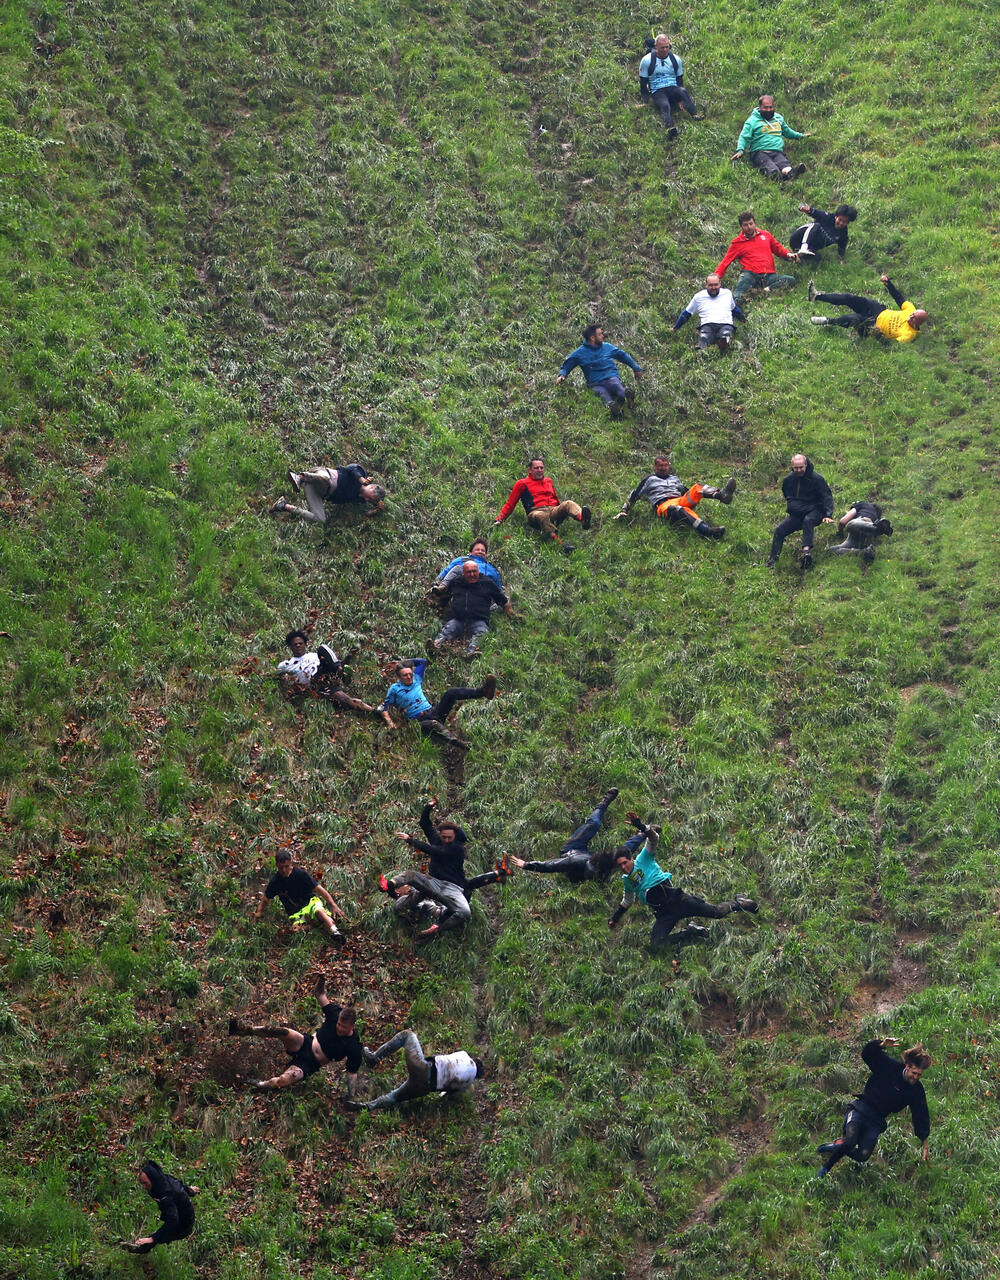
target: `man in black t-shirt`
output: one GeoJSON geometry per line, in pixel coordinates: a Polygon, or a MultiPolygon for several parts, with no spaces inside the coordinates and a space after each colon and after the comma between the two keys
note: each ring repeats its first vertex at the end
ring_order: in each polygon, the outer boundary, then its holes
{"type": "Polygon", "coordinates": [[[870,563],[875,557],[875,543],[878,536],[891,536],[893,532],[891,523],[883,517],[882,508],[873,502],[861,501],[854,503],[838,520],[838,529],[842,532],[846,530],[849,535],[845,541],[830,547],[831,552],[840,553],[859,552],[866,563],[870,563]]]}
{"type": "Polygon", "coordinates": [[[343,938],[332,917],[345,915],[325,888],[320,884],[303,868],[294,866],[289,851],[282,849],[275,855],[276,869],[262,895],[254,913],[254,920],[260,920],[269,900],[278,897],[294,930],[305,929],[311,921],[317,921],[326,931],[334,942],[341,942],[343,938]],[[330,911],[323,907],[325,901],[330,911]]]}
{"type": "Polygon", "coordinates": [[[299,1082],[333,1062],[344,1060],[348,1096],[354,1098],[357,1085],[357,1073],[362,1061],[362,1046],[356,1030],[356,1012],[353,1008],[332,1003],[326,994],[324,977],[320,976],[315,982],[314,993],[323,1012],[323,1022],[313,1034],[302,1033],[288,1026],[253,1025],[236,1018],[229,1019],[229,1035],[280,1038],[291,1061],[283,1073],[269,1079],[255,1082],[255,1087],[262,1091],[280,1090],[299,1082]]]}

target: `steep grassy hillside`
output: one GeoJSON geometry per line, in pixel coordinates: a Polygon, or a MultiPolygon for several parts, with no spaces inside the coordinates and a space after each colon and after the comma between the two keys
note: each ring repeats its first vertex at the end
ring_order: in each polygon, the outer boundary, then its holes
{"type": "Polygon", "coordinates": [[[668,18],[705,119],[672,142],[636,102],[635,69],[649,22],[615,2],[351,4],[13,2],[0,24],[0,555],[2,988],[0,992],[0,1275],[28,1279],[137,1276],[144,1266],[114,1247],[155,1221],[133,1173],[147,1152],[201,1185],[198,1233],[146,1264],[164,1278],[422,1280],[427,1278],[988,1277],[998,1269],[996,851],[998,830],[996,319],[999,18],[988,4],[685,4],[668,18]],[[536,448],[564,493],[591,503],[600,518],[567,558],[510,520],[491,542],[519,617],[499,620],[475,664],[442,653],[427,676],[433,692],[497,671],[502,696],[458,713],[472,748],[460,764],[417,736],[314,704],[290,706],[267,679],[292,624],[358,653],[354,692],[376,702],[396,656],[419,653],[436,622],[421,598],[434,572],[484,529],[536,448]],[[715,900],[745,890],[762,910],[715,925],[712,944],[650,956],[643,908],[608,933],[612,891],[523,875],[475,898],[471,928],[416,951],[373,890],[429,793],[473,833],[476,870],[505,853],[552,853],[609,784],[622,789],[607,838],[620,839],[626,807],[664,822],[663,861],[680,885],[715,900]],[[873,294],[885,269],[936,321],[905,349],[811,327],[805,286],[751,303],[730,355],[700,357],[672,321],[729,244],[741,208],[786,240],[800,200],[859,206],[847,263],[820,262],[818,286],[873,294]],[[366,1043],[410,1023],[431,1051],[478,1045],[490,1068],[474,1100],[373,1117],[344,1109],[336,1072],[272,1099],[243,1088],[281,1055],[224,1036],[231,1011],[309,1024],[316,972],[341,996],[357,995],[366,1043]],[[843,1101],[863,1083],[860,1043],[886,1033],[930,1047],[931,1162],[898,1117],[870,1163],[815,1182],[815,1144],[837,1132],[843,1101]],[[828,478],[838,506],[875,494],[897,527],[872,568],[819,552],[814,573],[763,567],[789,454],[802,448],[828,478]],[[706,544],[637,510],[628,523],[610,518],[664,446],[685,478],[739,480],[723,543],[706,544]],[[391,489],[385,516],[336,515],[323,530],[267,517],[288,465],[333,463],[361,458],[391,489]],[[279,846],[291,847],[350,911],[345,950],[248,917],[279,846]],[[613,424],[576,379],[556,390],[555,371],[592,317],[648,369],[634,416],[613,424]],[[745,114],[764,89],[808,140],[792,145],[810,171],[789,188],[727,163],[745,114]]]}

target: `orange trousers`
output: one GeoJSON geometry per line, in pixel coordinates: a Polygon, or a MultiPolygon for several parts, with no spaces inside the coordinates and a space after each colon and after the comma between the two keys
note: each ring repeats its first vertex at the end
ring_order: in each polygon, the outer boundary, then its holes
{"type": "Polygon", "coordinates": [[[682,508],[692,515],[696,515],[694,508],[702,498],[704,486],[696,484],[689,488],[685,494],[678,498],[669,499],[657,505],[656,514],[662,517],[669,517],[673,508],[682,508]]]}

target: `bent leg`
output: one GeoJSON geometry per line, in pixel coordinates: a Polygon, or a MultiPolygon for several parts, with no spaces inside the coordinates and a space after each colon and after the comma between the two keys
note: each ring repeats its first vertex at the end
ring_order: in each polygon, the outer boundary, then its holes
{"type": "MultiPolygon", "coordinates": [[[[603,802],[595,808],[584,822],[576,828],[561,848],[560,853],[566,853],[572,850],[582,850],[589,851],[589,844],[601,827],[606,806],[603,802]]],[[[640,832],[639,839],[643,838],[640,832]]]]}
{"type": "Polygon", "coordinates": [[[315,481],[305,476],[301,480],[301,485],[307,499],[308,509],[288,505],[285,509],[288,514],[311,522],[326,523],[327,517],[323,498],[329,489],[327,481],[315,481]]]}
{"type": "Polygon", "coordinates": [[[666,88],[657,89],[651,96],[653,105],[658,112],[665,127],[669,128],[673,127],[672,109],[670,95],[666,88]]]}
{"type": "Polygon", "coordinates": [[[847,307],[859,317],[873,320],[885,309],[884,305],[872,299],[860,295],[838,292],[817,292],[814,300],[839,306],[847,307]]]}
{"type": "Polygon", "coordinates": [[[552,515],[558,509],[554,507],[536,507],[527,516],[528,523],[550,538],[557,537],[555,526],[552,521],[552,515]]]}
{"type": "Polygon", "coordinates": [[[734,302],[739,304],[743,298],[758,282],[758,274],[747,270],[742,270],[733,291],[734,302]]]}
{"type": "Polygon", "coordinates": [[[787,157],[780,151],[757,150],[751,153],[750,158],[752,163],[767,177],[773,180],[780,180],[782,170],[791,167],[787,157]]]}
{"type": "Polygon", "coordinates": [[[487,691],[484,686],[474,687],[455,687],[447,689],[433,708],[429,718],[444,722],[458,701],[481,699],[487,696],[487,691]]]}
{"type": "Polygon", "coordinates": [[[790,533],[797,531],[803,527],[802,516],[789,514],[776,528],[773,535],[770,556],[771,561],[776,561],[780,554],[784,541],[790,533]]]}
{"type": "Polygon", "coordinates": [[[554,524],[558,525],[563,522],[566,518],[571,517],[577,520],[582,520],[582,507],[574,501],[570,500],[564,500],[554,510],[552,517],[554,524]]]}

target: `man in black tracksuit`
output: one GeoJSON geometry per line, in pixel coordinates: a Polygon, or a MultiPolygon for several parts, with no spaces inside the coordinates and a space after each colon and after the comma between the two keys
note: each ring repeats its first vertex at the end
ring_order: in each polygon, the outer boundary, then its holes
{"type": "Polygon", "coordinates": [[[887,1117],[909,1107],[915,1135],[922,1141],[922,1159],[928,1160],[929,1115],[925,1093],[919,1078],[932,1060],[920,1043],[906,1050],[901,1060],[888,1056],[884,1047],[897,1047],[901,1042],[893,1037],[869,1041],[860,1052],[871,1072],[863,1092],[848,1108],[843,1125],[843,1135],[834,1142],[821,1144],[817,1150],[827,1157],[816,1176],[823,1178],[844,1155],[861,1164],[871,1157],[879,1136],[887,1129],[887,1117]]]}
{"type": "Polygon", "coordinates": [[[139,1180],[150,1196],[156,1200],[159,1208],[162,1224],[152,1236],[139,1238],[122,1246],[128,1251],[135,1253],[147,1253],[156,1246],[185,1238],[191,1234],[195,1221],[195,1215],[190,1196],[198,1194],[199,1188],[188,1186],[178,1179],[168,1174],[153,1160],[147,1160],[140,1171],[139,1180]]]}
{"type": "Polygon", "coordinates": [[[393,909],[400,914],[413,910],[423,897],[432,897],[447,909],[439,924],[435,923],[421,933],[421,937],[433,937],[439,932],[460,927],[471,918],[471,910],[466,892],[470,883],[465,877],[465,859],[469,837],[460,826],[449,820],[441,821],[436,825],[430,820],[437,803],[436,799],[431,799],[423,808],[419,823],[427,841],[421,841],[402,831],[396,831],[397,837],[412,848],[424,853],[429,859],[427,874],[417,871],[405,871],[390,878],[380,877],[380,887],[394,898],[393,909]]]}
{"type": "Polygon", "coordinates": [[[767,566],[772,567],[776,564],[786,537],[796,530],[803,529],[802,568],[812,568],[813,530],[818,523],[833,523],[833,497],[829,486],[823,477],[815,470],[811,461],[804,454],[795,454],[791,460],[791,472],[782,483],[782,490],[786,503],[787,516],[777,527],[774,533],[767,566]]]}
{"type": "Polygon", "coordinates": [[[836,244],[839,261],[844,262],[848,240],[849,226],[857,217],[857,208],[841,203],[833,213],[805,204],[799,204],[798,209],[814,220],[798,227],[790,234],[789,247],[801,256],[816,256],[825,248],[836,244]]]}
{"type": "Polygon", "coordinates": [[[461,578],[450,585],[447,599],[449,603],[449,618],[429,647],[433,651],[446,641],[468,636],[467,654],[472,655],[477,651],[479,643],[488,630],[492,605],[504,608],[509,617],[513,611],[508,598],[492,579],[481,575],[478,564],[470,559],[463,564],[461,578]]]}

